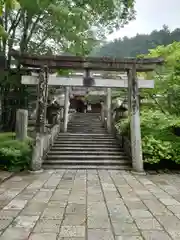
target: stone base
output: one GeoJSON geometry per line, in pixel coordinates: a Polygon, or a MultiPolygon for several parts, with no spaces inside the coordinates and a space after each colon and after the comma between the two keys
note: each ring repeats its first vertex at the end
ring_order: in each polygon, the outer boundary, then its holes
{"type": "Polygon", "coordinates": [[[137,175],[144,176],[148,174],[144,171],[140,172],[133,170],[130,172],[135,175],[137,175]]]}
{"type": "Polygon", "coordinates": [[[32,170],[28,170],[29,173],[34,174],[39,174],[43,172],[45,170],[41,169],[39,170],[34,171],[32,170]]]}

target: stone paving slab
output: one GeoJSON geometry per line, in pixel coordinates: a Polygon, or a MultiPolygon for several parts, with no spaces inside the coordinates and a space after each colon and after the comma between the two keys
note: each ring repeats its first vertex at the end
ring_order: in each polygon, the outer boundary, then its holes
{"type": "Polygon", "coordinates": [[[1,183],[11,178],[14,174],[15,173],[4,171],[0,171],[0,183],[1,183]]]}
{"type": "Polygon", "coordinates": [[[0,240],[171,240],[180,240],[180,173],[164,173],[148,174],[145,176],[137,176],[127,171],[87,170],[54,170],[50,171],[45,171],[39,175],[21,174],[12,177],[0,185],[0,240]]]}

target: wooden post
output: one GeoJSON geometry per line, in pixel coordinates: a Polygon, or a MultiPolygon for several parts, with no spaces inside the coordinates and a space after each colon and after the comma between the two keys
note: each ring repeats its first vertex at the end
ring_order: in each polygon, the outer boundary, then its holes
{"type": "Polygon", "coordinates": [[[142,154],[141,137],[140,120],[139,101],[138,83],[136,73],[136,67],[134,64],[132,70],[133,71],[129,70],[129,81],[131,92],[131,101],[130,105],[131,113],[130,119],[131,123],[130,122],[131,132],[131,140],[132,158],[132,163],[134,171],[139,172],[143,172],[143,163],[142,154]]]}
{"type": "Polygon", "coordinates": [[[107,88],[107,98],[106,99],[107,103],[106,101],[107,107],[106,105],[107,109],[106,111],[107,117],[107,129],[108,133],[111,133],[111,126],[112,128],[111,123],[111,88],[107,88]]]}
{"type": "Polygon", "coordinates": [[[69,99],[70,87],[65,87],[65,94],[64,109],[64,124],[63,131],[66,132],[67,132],[68,117],[69,107],[69,99]]]}
{"type": "Polygon", "coordinates": [[[18,109],[16,113],[16,139],[21,140],[19,141],[23,141],[27,138],[28,122],[28,111],[23,109],[18,109]]]}

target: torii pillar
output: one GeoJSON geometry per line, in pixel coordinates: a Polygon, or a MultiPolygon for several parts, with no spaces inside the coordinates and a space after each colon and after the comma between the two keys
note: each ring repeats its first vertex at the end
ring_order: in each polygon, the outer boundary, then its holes
{"type": "Polygon", "coordinates": [[[143,173],[144,171],[143,165],[142,150],[141,136],[140,119],[139,97],[139,93],[138,82],[136,72],[136,66],[135,64],[131,67],[133,68],[128,71],[128,109],[130,116],[129,115],[130,119],[131,139],[132,162],[133,170],[138,173],[143,173]]]}
{"type": "Polygon", "coordinates": [[[67,132],[68,119],[69,115],[68,116],[69,110],[69,99],[70,91],[70,87],[66,86],[68,87],[65,87],[65,93],[64,108],[64,112],[63,116],[64,114],[64,119],[63,132],[67,132]]]}
{"type": "Polygon", "coordinates": [[[111,119],[112,121],[111,110],[111,88],[107,88],[106,104],[106,111],[107,125],[107,129],[108,133],[111,133],[112,127],[112,123],[111,119]]]}

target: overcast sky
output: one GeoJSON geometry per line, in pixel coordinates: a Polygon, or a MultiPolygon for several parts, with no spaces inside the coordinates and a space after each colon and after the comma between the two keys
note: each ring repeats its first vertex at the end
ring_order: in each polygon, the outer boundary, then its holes
{"type": "Polygon", "coordinates": [[[180,28],[180,0],[136,0],[136,4],[135,7],[137,12],[136,19],[137,20],[132,21],[127,25],[119,31],[108,36],[108,40],[111,40],[115,38],[119,38],[125,36],[131,37],[136,35],[138,33],[149,33],[155,29],[161,29],[164,24],[168,25],[170,29],[180,28]]]}

